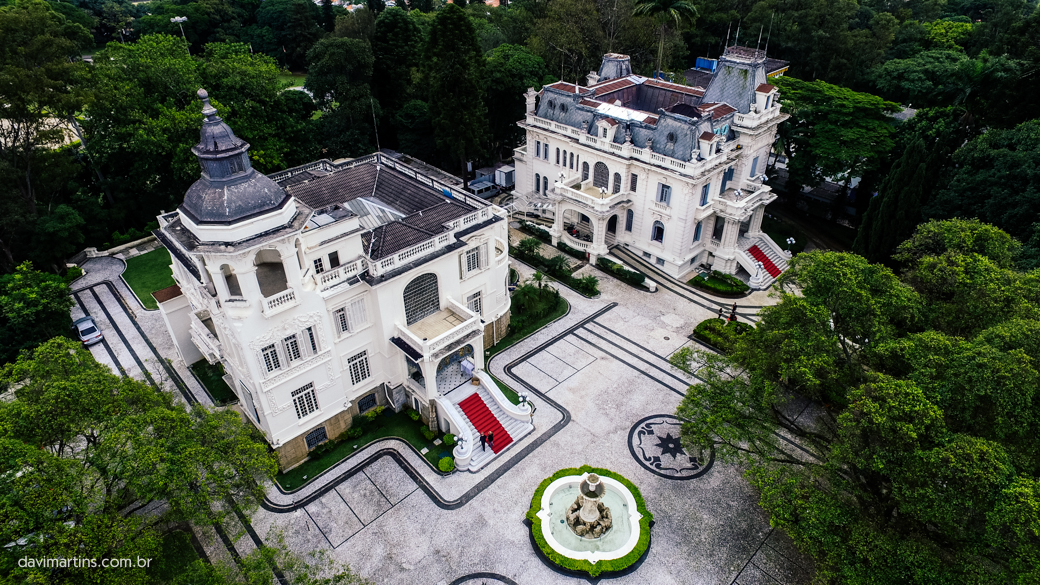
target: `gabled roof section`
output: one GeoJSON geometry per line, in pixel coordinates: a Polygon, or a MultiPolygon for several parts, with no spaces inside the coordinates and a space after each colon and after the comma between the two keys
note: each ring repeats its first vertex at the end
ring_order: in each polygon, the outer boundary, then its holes
{"type": "Polygon", "coordinates": [[[569,93],[581,93],[589,91],[589,88],[580,86],[563,81],[559,81],[545,87],[569,93]]]}
{"type": "Polygon", "coordinates": [[[435,234],[431,232],[396,221],[381,226],[372,231],[362,235],[362,241],[365,253],[373,260],[378,260],[400,251],[431,239],[435,234]]]}
{"type": "Polygon", "coordinates": [[[655,79],[647,79],[643,84],[650,86],[665,89],[687,95],[698,97],[702,97],[704,94],[704,90],[697,88],[682,85],[655,79]]]}
{"type": "Polygon", "coordinates": [[[713,141],[720,137],[712,132],[704,131],[699,137],[700,140],[713,141]]]}
{"type": "Polygon", "coordinates": [[[767,93],[774,91],[776,87],[772,85],[767,83],[763,83],[756,88],[756,92],[767,93]]]}

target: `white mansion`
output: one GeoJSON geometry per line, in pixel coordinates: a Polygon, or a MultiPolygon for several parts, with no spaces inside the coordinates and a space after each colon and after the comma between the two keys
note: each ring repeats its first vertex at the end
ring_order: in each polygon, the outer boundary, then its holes
{"type": "Polygon", "coordinates": [[[766,288],[786,266],[787,253],[760,230],[764,209],[776,197],[762,181],[778,124],[788,117],[781,113],[777,89],[768,83],[766,52],[737,46],[726,48],[706,88],[686,86],[633,75],[627,55],[606,54],[598,73],[589,73],[587,87],[560,82],[527,92],[527,117],[520,124],[526,131],[526,144],[515,150],[518,201],[527,201],[527,210],[553,218],[551,238],[588,253],[592,262],[615,245],[622,245],[679,279],[702,263],[730,275],[744,268],[754,288],[766,288]]]}
{"type": "Polygon", "coordinates": [[[225,380],[240,399],[241,409],[277,452],[283,470],[305,461],[309,450],[349,428],[352,417],[380,405],[415,408],[431,426],[462,438],[453,451],[459,469],[476,470],[494,455],[474,452],[476,431],[495,430],[497,453],[514,438],[532,430],[530,407],[511,405],[484,371],[484,349],[505,335],[509,319],[507,222],[501,209],[421,174],[382,153],[338,164],[323,160],[265,177],[250,166],[248,144],[235,136],[200,90],[206,117],[194,152],[202,167],[201,177],[188,191],[178,211],[161,215],[156,235],[171,252],[176,285],[155,295],[182,358],[189,364],[201,359],[224,364],[225,380]]]}

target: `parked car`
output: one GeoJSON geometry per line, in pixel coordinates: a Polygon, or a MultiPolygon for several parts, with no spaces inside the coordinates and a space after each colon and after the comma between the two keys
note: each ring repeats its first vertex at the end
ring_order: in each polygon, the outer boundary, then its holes
{"type": "Polygon", "coordinates": [[[73,325],[77,332],[79,339],[87,346],[99,342],[103,339],[103,335],[92,317],[88,316],[76,320],[73,325]]]}

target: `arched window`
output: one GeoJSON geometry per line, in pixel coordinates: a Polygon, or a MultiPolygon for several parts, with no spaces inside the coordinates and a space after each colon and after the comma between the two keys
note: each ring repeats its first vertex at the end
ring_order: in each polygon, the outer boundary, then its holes
{"type": "Polygon", "coordinates": [[[562,164],[566,167],[567,163],[567,156],[568,158],[567,151],[565,150],[563,150],[562,164]]]}
{"type": "Polygon", "coordinates": [[[560,164],[560,158],[561,152],[559,148],[556,148],[556,153],[555,151],[556,159],[555,164],[558,165],[560,164]]]}
{"type": "Polygon", "coordinates": [[[569,164],[569,168],[572,170],[574,169],[575,161],[574,157],[574,153],[572,152],[570,156],[569,164]]]}
{"type": "Polygon", "coordinates": [[[609,188],[609,172],[607,167],[603,162],[598,162],[594,165],[593,186],[601,188],[609,188]]]}
{"type": "Polygon", "coordinates": [[[539,193],[541,189],[541,175],[538,173],[536,173],[535,182],[535,189],[536,193],[539,193]]]}
{"type": "Polygon", "coordinates": [[[663,224],[659,221],[655,221],[652,228],[651,241],[654,241],[663,243],[664,232],[664,228],[663,224]]]}
{"type": "Polygon", "coordinates": [[[633,210],[629,209],[626,213],[625,227],[625,231],[630,232],[632,231],[634,218],[634,214],[633,210]]]}
{"type": "Polygon", "coordinates": [[[616,194],[620,192],[621,188],[621,177],[620,173],[614,173],[612,193],[616,194]]]}
{"type": "Polygon", "coordinates": [[[406,321],[409,326],[440,310],[438,284],[437,276],[431,272],[417,277],[406,285],[403,294],[406,316],[406,321]]]}
{"type": "Polygon", "coordinates": [[[548,180],[547,176],[542,178],[542,182],[543,180],[543,194],[548,192],[548,180]]]}
{"type": "Polygon", "coordinates": [[[589,177],[589,166],[587,162],[583,162],[585,163],[582,163],[582,182],[587,181],[589,177]]]}

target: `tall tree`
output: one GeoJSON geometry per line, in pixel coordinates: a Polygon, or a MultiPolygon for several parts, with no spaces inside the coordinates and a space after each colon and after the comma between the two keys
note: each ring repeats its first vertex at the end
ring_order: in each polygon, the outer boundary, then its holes
{"type": "Polygon", "coordinates": [[[599,24],[599,14],[594,0],[554,0],[549,3],[545,16],[536,21],[527,45],[532,52],[542,58],[552,75],[559,73],[561,79],[579,83],[589,71],[598,69],[606,44],[606,38],[599,24]]]}
{"type": "Polygon", "coordinates": [[[333,157],[356,156],[372,152],[374,132],[372,121],[379,113],[370,89],[374,60],[368,41],[350,38],[326,37],[318,42],[307,55],[310,65],[305,87],[312,92],[322,112],[319,124],[324,146],[333,157]]]}
{"type": "Polygon", "coordinates": [[[402,8],[392,7],[380,13],[375,22],[375,29],[372,39],[372,52],[374,59],[372,85],[373,93],[386,112],[393,115],[409,100],[411,94],[414,68],[418,67],[422,54],[422,34],[417,24],[402,8]]]}
{"type": "Polygon", "coordinates": [[[37,0],[19,0],[12,5],[0,9],[0,154],[0,270],[11,271],[19,260],[30,256],[47,263],[60,262],[60,257],[37,255],[25,246],[20,249],[20,242],[33,242],[32,230],[37,221],[53,212],[62,202],[60,196],[74,173],[67,155],[55,152],[66,140],[69,118],[79,112],[89,100],[90,94],[84,83],[87,67],[79,58],[80,50],[89,46],[90,34],[81,25],[72,23],[51,9],[48,3],[37,0]]]}
{"type": "Polygon", "coordinates": [[[547,73],[544,62],[524,47],[512,45],[501,45],[489,53],[487,59],[487,105],[491,138],[496,154],[501,153],[503,149],[511,149],[519,143],[522,133],[516,123],[525,116],[525,100],[523,95],[528,88],[539,88],[547,73]]]}
{"type": "Polygon", "coordinates": [[[70,311],[73,304],[68,287],[61,277],[34,270],[29,262],[25,262],[17,267],[13,274],[0,276],[0,332],[0,364],[15,360],[21,350],[31,349],[51,337],[69,334],[72,323],[70,311]]]}
{"type": "Polygon", "coordinates": [[[303,69],[307,63],[307,53],[322,35],[321,20],[321,9],[310,0],[265,0],[256,12],[257,26],[268,29],[273,36],[273,43],[264,43],[264,51],[286,67],[293,69],[303,69]]]}
{"type": "Polygon", "coordinates": [[[821,81],[808,82],[788,76],[772,80],[780,87],[784,112],[792,117],[780,127],[780,135],[789,160],[788,191],[794,192],[804,186],[817,186],[827,178],[835,178],[843,183],[846,194],[851,180],[877,167],[893,146],[891,120],[886,114],[900,110],[898,105],[869,94],[857,92],[821,81]]]}
{"type": "Polygon", "coordinates": [[[651,17],[658,21],[658,34],[659,38],[658,53],[656,68],[658,72],[662,71],[665,40],[668,24],[672,23],[677,30],[685,22],[692,22],[696,19],[698,12],[696,7],[687,0],[637,0],[633,11],[634,15],[651,17]]]}
{"type": "Polygon", "coordinates": [[[1040,352],[1034,337],[1040,301],[1034,277],[1007,269],[1014,251],[1013,240],[991,227],[973,223],[938,222],[920,230],[903,248],[909,269],[900,280],[888,269],[846,253],[814,252],[799,255],[780,279],[779,304],[764,309],[756,329],[737,337],[727,356],[682,350],[673,356],[671,363],[704,379],[689,389],[676,413],[683,422],[682,440],[690,454],[714,448],[718,459],[742,464],[774,526],[784,529],[815,561],[816,581],[855,584],[1030,582],[1040,577],[1036,563],[1040,518],[1036,515],[1040,412],[1036,398],[1040,375],[1032,358],[1040,352]],[[1002,313],[991,281],[1018,289],[1015,309],[1002,313]],[[969,307],[974,296],[986,309],[951,319],[938,318],[969,307]],[[941,288],[956,289],[953,302],[941,288]]]}
{"type": "Polygon", "coordinates": [[[473,26],[464,10],[453,4],[437,12],[430,32],[426,49],[425,76],[428,81],[430,118],[438,146],[443,152],[446,159],[457,163],[465,181],[467,171],[466,163],[469,159],[482,155],[485,137],[487,113],[484,103],[484,57],[480,50],[473,26]]]}

